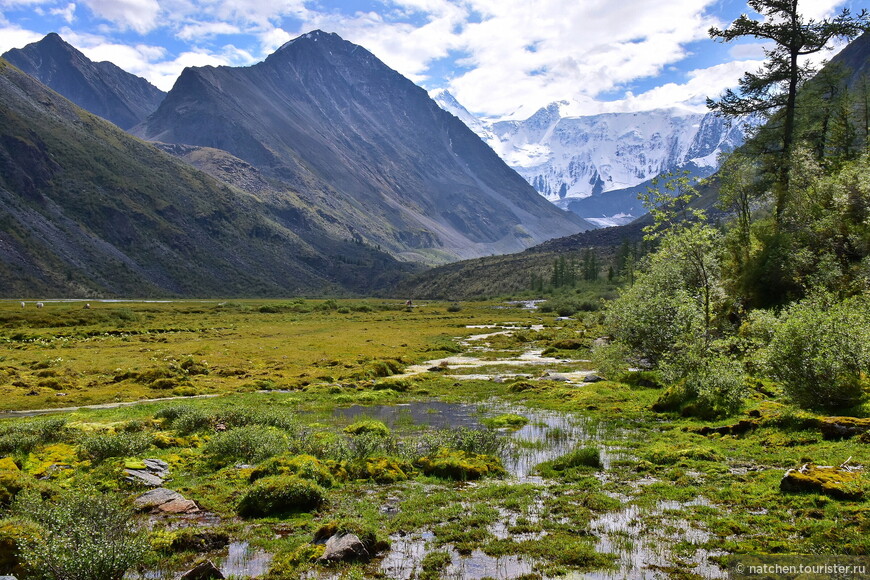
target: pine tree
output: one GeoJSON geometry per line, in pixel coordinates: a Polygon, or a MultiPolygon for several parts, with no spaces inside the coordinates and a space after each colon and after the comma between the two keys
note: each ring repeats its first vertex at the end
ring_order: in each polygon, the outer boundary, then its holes
{"type": "Polygon", "coordinates": [[[834,19],[806,20],[799,11],[798,0],[748,0],[748,6],[763,17],[756,21],[743,14],[724,30],[713,27],[708,31],[711,37],[726,42],[746,37],[773,42],[773,48],[765,49],[766,62],[756,73],[746,72],[739,82],[739,93],[728,89],[718,101],[708,99],[708,108],[729,117],[737,117],[759,113],[768,116],[781,111],[783,121],[779,135],[778,161],[775,187],[776,219],[780,218],[785,208],[789,177],[788,158],[794,141],[797,95],[800,84],[814,72],[809,65],[801,62],[802,57],[817,53],[825,49],[833,38],[854,38],[867,27],[868,15],[865,9],[854,17],[846,8],[834,19]]]}

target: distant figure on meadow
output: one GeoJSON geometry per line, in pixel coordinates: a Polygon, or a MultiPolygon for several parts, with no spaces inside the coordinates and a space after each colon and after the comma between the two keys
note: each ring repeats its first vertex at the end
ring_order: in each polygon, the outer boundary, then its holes
{"type": "Polygon", "coordinates": [[[43,308],[44,304],[41,302],[37,302],[36,304],[36,308],[43,308]]]}
{"type": "Polygon", "coordinates": [[[25,302],[21,301],[23,302],[20,302],[21,308],[25,308],[26,306],[25,302]]]}
{"type": "Polygon", "coordinates": [[[85,303],[84,308],[85,309],[91,309],[91,305],[89,303],[85,303]]]}
{"type": "Polygon", "coordinates": [[[406,307],[411,308],[413,306],[412,301],[410,299],[406,301],[405,305],[406,307]]]}

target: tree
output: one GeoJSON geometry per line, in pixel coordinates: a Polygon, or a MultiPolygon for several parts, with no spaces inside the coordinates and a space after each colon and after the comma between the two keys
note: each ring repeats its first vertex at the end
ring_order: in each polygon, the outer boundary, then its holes
{"type": "Polygon", "coordinates": [[[789,176],[787,160],[794,142],[797,95],[800,84],[813,73],[813,68],[801,58],[823,51],[833,38],[853,38],[867,27],[868,13],[864,9],[854,17],[846,8],[834,19],[804,19],[798,8],[798,0],[748,0],[749,7],[762,16],[761,20],[754,20],[743,14],[724,30],[713,27],[709,31],[710,37],[727,42],[746,36],[773,43],[773,48],[765,48],[766,62],[756,73],[746,72],[739,82],[739,93],[728,89],[718,102],[708,98],[708,108],[729,117],[736,117],[759,113],[768,116],[780,111],[783,119],[780,135],[780,160],[775,187],[776,217],[780,216],[785,207],[789,176]]]}

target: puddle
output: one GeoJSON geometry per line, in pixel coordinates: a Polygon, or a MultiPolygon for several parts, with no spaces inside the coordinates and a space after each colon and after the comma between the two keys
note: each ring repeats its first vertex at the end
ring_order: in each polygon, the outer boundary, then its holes
{"type": "MultiPolygon", "coordinates": [[[[693,506],[710,506],[710,502],[701,496],[688,502],[665,500],[659,501],[653,509],[645,509],[633,504],[627,506],[620,510],[603,514],[590,523],[590,530],[599,537],[595,551],[612,553],[618,556],[619,571],[610,572],[597,572],[589,574],[585,577],[606,580],[618,578],[656,578],[660,576],[655,567],[673,567],[676,561],[670,547],[681,542],[697,546],[708,542],[712,537],[710,533],[696,527],[680,516],[680,511],[693,506]],[[652,521],[651,516],[657,519],[650,528],[643,520],[652,521]]],[[[726,578],[727,574],[721,568],[709,562],[709,558],[725,554],[698,548],[694,553],[680,560],[680,566],[704,578],[726,578]]]]}
{"type": "MultiPolygon", "coordinates": [[[[439,578],[450,580],[480,580],[487,578],[506,580],[533,573],[534,560],[521,556],[513,556],[491,557],[476,549],[470,555],[462,555],[451,549],[439,548],[438,551],[448,551],[451,556],[451,562],[441,573],[439,578]]],[[[419,564],[426,554],[435,549],[429,549],[428,544],[435,537],[430,531],[419,534],[400,535],[396,534],[390,537],[391,549],[381,562],[380,571],[390,580],[409,580],[418,576],[419,564]]]]}
{"type": "MultiPolygon", "coordinates": [[[[380,420],[391,428],[399,425],[406,430],[415,424],[443,429],[467,428],[472,429],[486,429],[481,419],[508,413],[521,415],[529,419],[529,423],[515,431],[501,430],[502,435],[512,440],[508,450],[501,458],[508,473],[521,481],[540,481],[531,475],[535,466],[541,462],[551,460],[567,453],[583,442],[602,440],[606,434],[599,423],[567,414],[493,403],[472,404],[431,401],[403,405],[357,406],[334,409],[333,416],[351,422],[362,417],[380,420]]],[[[614,459],[621,457],[617,451],[597,444],[601,454],[601,460],[606,470],[614,459]]],[[[606,435],[614,435],[611,429],[606,435]]]]}
{"type": "Polygon", "coordinates": [[[240,578],[258,577],[267,573],[272,559],[273,555],[258,549],[254,549],[246,542],[234,542],[229,544],[227,558],[214,561],[225,577],[233,576],[240,578]]]}

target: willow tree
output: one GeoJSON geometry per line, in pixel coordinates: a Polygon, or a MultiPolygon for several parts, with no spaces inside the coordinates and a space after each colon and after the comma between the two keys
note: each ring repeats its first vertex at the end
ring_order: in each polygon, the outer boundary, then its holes
{"type": "Polygon", "coordinates": [[[782,114],[782,127],[778,137],[779,143],[775,195],[777,221],[785,208],[789,177],[788,160],[794,141],[798,91],[803,81],[812,76],[814,70],[804,57],[826,50],[829,42],[836,38],[853,38],[867,28],[868,16],[866,9],[853,16],[847,8],[834,18],[821,20],[805,19],[799,10],[798,0],[748,0],[748,6],[763,17],[757,20],[743,14],[725,29],[711,28],[708,33],[712,38],[726,42],[749,37],[771,43],[765,50],[766,61],[758,71],[745,73],[739,82],[738,91],[728,89],[717,101],[707,99],[709,109],[729,117],[738,117],[753,114],[762,114],[769,117],[776,113],[782,114]]]}

